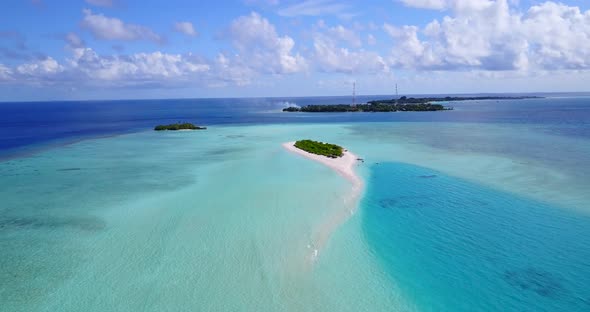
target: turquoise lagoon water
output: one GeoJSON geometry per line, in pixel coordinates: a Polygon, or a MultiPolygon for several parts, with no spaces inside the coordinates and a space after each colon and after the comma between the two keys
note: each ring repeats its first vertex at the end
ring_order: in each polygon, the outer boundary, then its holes
{"type": "Polygon", "coordinates": [[[363,225],[366,238],[393,279],[403,286],[402,295],[415,303],[420,311],[584,311],[590,309],[590,274],[588,260],[590,256],[590,240],[586,239],[590,233],[590,217],[555,209],[540,202],[521,198],[444,175],[431,169],[398,163],[383,163],[372,166],[367,195],[363,202],[363,225]]]}
{"type": "MultiPolygon", "coordinates": [[[[337,277],[321,278],[328,270],[317,274],[320,264],[312,260],[314,239],[332,216],[350,208],[343,205],[343,196],[348,190],[347,182],[327,168],[285,151],[280,144],[296,135],[291,127],[262,126],[258,127],[220,127],[201,132],[155,133],[150,132],[86,141],[2,163],[2,219],[1,298],[6,311],[79,311],[132,310],[155,311],[203,310],[260,311],[364,308],[375,305],[383,308],[399,304],[389,289],[384,286],[386,278],[379,274],[367,275],[366,271],[377,266],[356,262],[364,259],[361,255],[338,263],[359,269],[346,273],[358,283],[353,287],[340,283],[337,277]],[[355,291],[367,292],[364,301],[357,301],[355,291]]],[[[305,129],[301,134],[330,129],[321,126],[305,129]]]]}
{"type": "Polygon", "coordinates": [[[583,124],[559,126],[555,123],[455,122],[350,122],[327,123],[320,115],[321,122],[309,124],[218,125],[201,132],[156,133],[147,131],[79,141],[0,161],[0,311],[587,311],[590,307],[590,194],[590,145],[583,124]],[[305,137],[342,144],[366,160],[356,168],[367,185],[358,203],[344,201],[351,185],[326,167],[285,151],[280,143],[305,137]],[[334,217],[355,207],[359,208],[345,223],[333,224],[334,217]],[[315,242],[328,230],[330,239],[314,258],[315,242]]]}

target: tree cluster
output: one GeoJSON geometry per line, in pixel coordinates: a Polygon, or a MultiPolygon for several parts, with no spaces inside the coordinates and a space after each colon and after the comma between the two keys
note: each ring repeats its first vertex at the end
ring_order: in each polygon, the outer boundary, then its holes
{"type": "Polygon", "coordinates": [[[343,148],[340,146],[334,144],[326,143],[310,140],[300,140],[295,143],[295,147],[310,153],[314,154],[321,155],[331,158],[337,158],[343,156],[343,148]]]}
{"type": "Polygon", "coordinates": [[[205,127],[196,126],[190,123],[174,123],[176,124],[162,125],[157,125],[154,129],[155,131],[172,130],[202,130],[207,128],[205,127]]]}

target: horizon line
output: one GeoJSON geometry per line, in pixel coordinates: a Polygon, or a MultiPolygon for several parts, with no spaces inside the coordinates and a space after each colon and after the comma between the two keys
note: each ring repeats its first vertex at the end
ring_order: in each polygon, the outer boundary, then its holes
{"type": "MultiPolygon", "coordinates": [[[[92,102],[131,101],[150,101],[173,100],[202,100],[225,99],[270,99],[305,98],[339,97],[348,98],[352,95],[305,95],[303,96],[254,96],[232,97],[189,97],[167,98],[126,98],[114,99],[110,98],[98,99],[68,99],[34,100],[0,100],[0,103],[14,103],[65,102],[92,102]]],[[[543,92],[485,92],[463,93],[411,93],[403,94],[396,97],[406,96],[450,96],[473,95],[505,95],[509,94],[518,95],[550,95],[567,94],[586,95],[590,96],[590,91],[545,91],[543,92]]],[[[356,94],[356,97],[379,96],[386,96],[395,98],[396,94],[356,94]]]]}

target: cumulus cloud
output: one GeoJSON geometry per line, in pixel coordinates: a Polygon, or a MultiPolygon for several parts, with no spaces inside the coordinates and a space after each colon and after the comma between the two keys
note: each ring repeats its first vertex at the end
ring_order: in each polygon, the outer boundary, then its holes
{"type": "MultiPolygon", "coordinates": [[[[453,16],[447,16],[440,20],[434,20],[422,29],[415,26],[396,26],[384,23],[383,29],[393,38],[394,46],[389,61],[394,66],[412,69],[444,69],[448,70],[463,69],[506,70],[552,69],[590,69],[590,15],[590,11],[581,12],[579,8],[551,2],[533,6],[524,14],[512,11],[507,0],[490,1],[486,0],[445,0],[444,7],[452,10],[453,16]]],[[[407,1],[417,6],[427,1],[407,1]]]]}
{"type": "Polygon", "coordinates": [[[123,87],[132,88],[149,86],[170,88],[181,87],[206,87],[210,88],[230,86],[243,86],[251,84],[258,73],[238,60],[230,58],[220,54],[212,61],[191,53],[181,54],[164,53],[159,51],[148,53],[136,53],[128,55],[101,55],[89,47],[70,48],[71,56],[61,63],[51,57],[18,65],[12,68],[0,63],[0,83],[9,83],[27,84],[36,86],[61,84],[66,85],[74,85],[78,87],[95,86],[116,88],[123,87]]]}
{"type": "Polygon", "coordinates": [[[149,81],[163,81],[188,79],[196,74],[206,72],[210,69],[209,65],[191,54],[182,55],[180,54],[168,54],[160,52],[146,53],[138,53],[130,55],[114,56],[100,56],[93,50],[89,48],[80,48],[74,50],[73,57],[68,60],[69,64],[69,70],[84,75],[86,79],[135,83],[149,81]]]}
{"type": "Polygon", "coordinates": [[[530,49],[531,58],[539,65],[548,69],[560,68],[581,69],[590,69],[590,10],[581,13],[579,8],[551,2],[547,2],[543,4],[531,7],[522,19],[522,32],[526,34],[530,49]]]}
{"type": "Polygon", "coordinates": [[[65,84],[123,86],[159,85],[176,86],[192,82],[200,82],[212,78],[208,76],[211,67],[206,61],[199,57],[191,54],[169,54],[160,52],[144,53],[139,53],[128,55],[119,55],[101,56],[89,47],[71,48],[72,55],[61,64],[51,57],[22,64],[12,69],[0,64],[0,81],[17,81],[21,83],[29,82],[37,85],[52,84],[58,81],[65,84]]]}
{"type": "MultiPolygon", "coordinates": [[[[171,54],[158,51],[149,53],[137,53],[126,55],[101,55],[91,48],[86,46],[79,36],[70,32],[65,38],[70,56],[61,63],[51,57],[13,67],[0,66],[0,81],[11,83],[17,81],[22,83],[31,82],[35,84],[51,84],[57,80],[65,84],[108,86],[112,87],[157,86],[175,87],[186,86],[217,87],[232,85],[244,86],[251,83],[262,74],[278,75],[296,73],[305,70],[307,65],[305,59],[293,51],[295,43],[293,39],[287,36],[280,36],[273,25],[256,13],[238,18],[231,23],[227,33],[234,49],[229,52],[219,54],[213,59],[207,59],[191,53],[181,54],[171,54]]],[[[126,32],[129,25],[122,23],[114,23],[116,36],[111,34],[111,38],[131,38],[126,32]]],[[[109,23],[104,24],[113,24],[111,19],[105,18],[109,23]]],[[[102,26],[97,28],[102,30],[107,28],[102,26]]]]}
{"type": "Polygon", "coordinates": [[[212,66],[214,74],[209,76],[211,78],[207,83],[207,87],[223,87],[231,85],[244,86],[251,84],[253,79],[258,74],[253,69],[238,61],[233,60],[223,54],[219,54],[214,61],[212,66]]]}
{"type": "Polygon", "coordinates": [[[358,51],[352,51],[347,48],[338,47],[328,40],[318,39],[314,43],[314,59],[316,67],[321,71],[328,72],[335,72],[351,74],[376,73],[382,72],[383,73],[388,71],[388,66],[383,58],[378,54],[374,52],[362,50],[358,51]]]}
{"type": "Polygon", "coordinates": [[[89,9],[83,10],[84,16],[81,26],[91,32],[95,38],[99,39],[128,41],[145,40],[161,43],[163,42],[163,38],[148,28],[144,26],[126,23],[119,19],[105,16],[102,14],[95,14],[89,9]]]}
{"type": "Polygon", "coordinates": [[[258,14],[253,12],[249,15],[239,17],[232,22],[227,32],[227,36],[231,41],[238,53],[237,57],[239,61],[254,69],[258,72],[277,74],[287,74],[299,72],[305,70],[306,66],[306,60],[300,55],[292,52],[296,42],[289,36],[279,36],[276,31],[275,27],[269,21],[258,14]]]}
{"type": "Polygon", "coordinates": [[[358,33],[352,30],[341,25],[337,25],[339,26],[332,27],[327,30],[328,35],[339,40],[347,43],[355,47],[361,47],[362,43],[361,39],[358,33]]]}
{"type": "Polygon", "coordinates": [[[185,34],[185,35],[193,37],[197,36],[197,33],[192,23],[188,22],[178,22],[174,24],[174,30],[181,33],[185,34]]]}
{"type": "MultiPolygon", "coordinates": [[[[122,50],[117,50],[118,55],[101,55],[87,45],[78,34],[73,32],[58,37],[67,42],[67,50],[71,55],[61,59],[27,53],[28,57],[16,59],[24,63],[16,65],[12,62],[0,64],[0,82],[10,84],[17,83],[52,84],[58,82],[75,85],[141,86],[148,85],[217,87],[235,85],[242,86],[255,83],[264,75],[277,76],[303,72],[334,73],[382,77],[374,74],[391,74],[392,70],[404,69],[422,77],[441,71],[451,71],[466,77],[471,72],[490,80],[502,77],[532,77],[541,73],[586,73],[575,77],[585,77],[590,67],[590,11],[582,11],[577,7],[549,1],[522,10],[510,5],[510,0],[399,0],[414,7],[442,10],[445,16],[433,20],[425,26],[382,24],[378,30],[371,24],[367,27],[342,25],[330,26],[321,20],[302,36],[310,41],[298,46],[291,36],[279,33],[274,25],[257,13],[238,17],[230,23],[223,34],[231,45],[210,60],[191,53],[175,54],[162,51],[124,54],[122,50]],[[388,50],[375,50],[389,42],[392,47],[388,50]]],[[[123,41],[143,40],[161,42],[162,38],[147,27],[126,23],[118,19],[84,10],[83,28],[99,39],[118,40],[110,44],[119,44],[123,41]]],[[[301,2],[299,8],[302,15],[315,14],[318,3],[330,6],[336,2],[316,0],[301,2]]],[[[193,25],[187,21],[174,24],[176,30],[189,36],[197,35],[193,25]]],[[[18,43],[19,33],[0,31],[0,37],[18,43]]],[[[6,55],[6,51],[0,50],[0,56],[6,55]]]]}
{"type": "Polygon", "coordinates": [[[61,65],[54,59],[50,57],[41,60],[37,60],[23,64],[17,66],[15,70],[12,74],[12,78],[17,78],[21,80],[36,81],[46,82],[50,82],[55,79],[58,75],[64,71],[64,67],[61,65]]]}
{"type": "Polygon", "coordinates": [[[313,53],[312,58],[315,68],[323,72],[332,72],[352,74],[373,73],[382,73],[390,71],[385,61],[378,53],[361,49],[353,49],[348,46],[343,46],[343,44],[349,45],[352,43],[360,47],[360,38],[355,37],[352,41],[344,37],[335,35],[339,33],[347,33],[347,31],[342,31],[343,26],[330,28],[324,32],[316,32],[314,35],[313,53]]]}

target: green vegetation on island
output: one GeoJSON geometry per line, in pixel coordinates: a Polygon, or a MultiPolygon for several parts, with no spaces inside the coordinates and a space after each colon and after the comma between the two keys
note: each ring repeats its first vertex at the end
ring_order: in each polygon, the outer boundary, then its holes
{"type": "Polygon", "coordinates": [[[299,108],[300,107],[291,107],[283,109],[284,112],[385,112],[408,111],[435,111],[451,109],[453,108],[445,108],[443,105],[426,103],[427,104],[394,104],[372,103],[370,104],[360,104],[353,106],[345,104],[327,105],[310,105],[299,108]]]}
{"type": "Polygon", "coordinates": [[[163,125],[159,125],[154,128],[155,131],[172,130],[202,130],[206,129],[206,127],[196,126],[190,123],[174,123],[176,124],[163,125]]]}
{"type": "Polygon", "coordinates": [[[369,101],[368,104],[421,104],[435,102],[443,102],[462,101],[485,100],[518,100],[525,99],[540,98],[533,96],[490,96],[468,97],[430,97],[416,98],[403,96],[398,99],[384,100],[369,101]]]}
{"type": "Polygon", "coordinates": [[[403,96],[398,99],[369,101],[365,104],[350,105],[346,104],[318,105],[310,105],[302,107],[290,107],[282,109],[285,112],[386,112],[409,111],[435,111],[452,110],[452,107],[446,107],[440,104],[434,104],[431,102],[445,102],[475,100],[499,100],[537,98],[528,96],[516,97],[495,97],[491,96],[473,97],[434,97],[416,98],[403,96]]]}
{"type": "Polygon", "coordinates": [[[334,144],[326,143],[310,140],[300,140],[295,142],[294,146],[302,150],[313,154],[325,156],[331,158],[337,158],[343,156],[343,148],[340,146],[334,144]]]}

